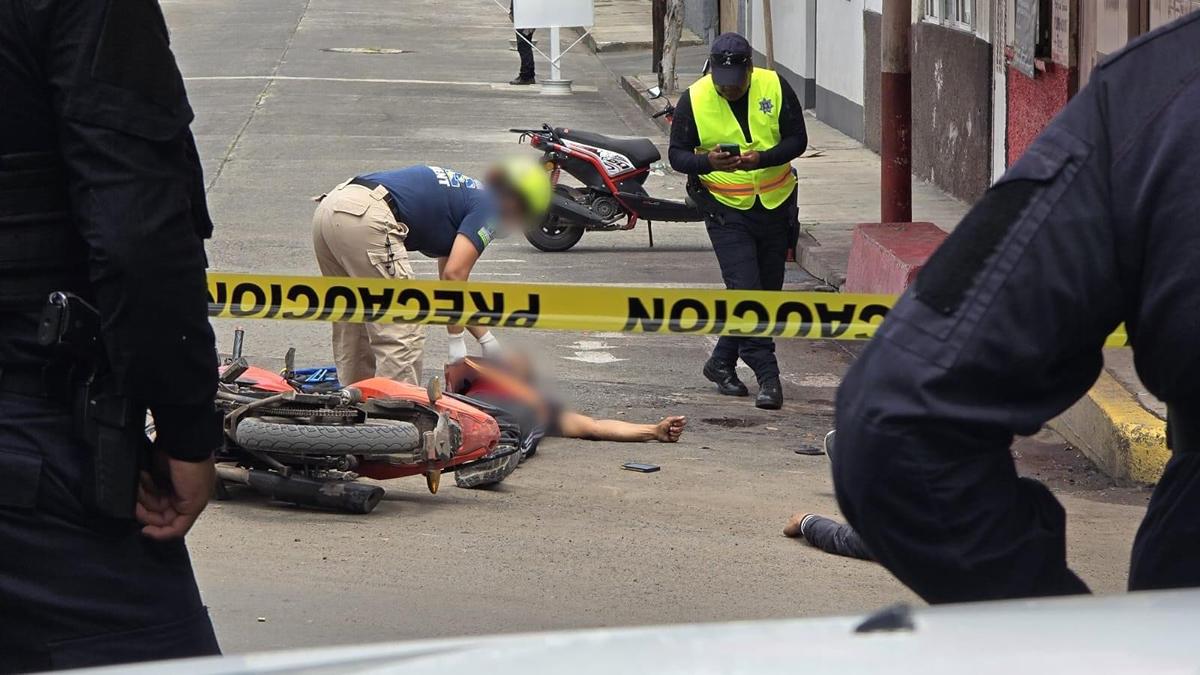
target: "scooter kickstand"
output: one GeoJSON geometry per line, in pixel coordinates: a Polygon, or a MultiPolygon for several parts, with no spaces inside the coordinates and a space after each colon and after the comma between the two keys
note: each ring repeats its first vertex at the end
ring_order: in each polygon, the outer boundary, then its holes
{"type": "Polygon", "coordinates": [[[649,237],[649,248],[653,248],[654,246],[653,226],[653,222],[647,219],[647,229],[649,237]]]}

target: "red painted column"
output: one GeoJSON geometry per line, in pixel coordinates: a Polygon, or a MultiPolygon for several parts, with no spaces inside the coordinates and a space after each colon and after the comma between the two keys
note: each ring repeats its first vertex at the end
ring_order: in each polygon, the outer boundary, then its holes
{"type": "Polygon", "coordinates": [[[911,0],[884,0],[881,41],[881,155],[882,159],[881,182],[881,221],[885,223],[912,222],[912,151],[911,64],[910,43],[911,21],[911,0]]]}

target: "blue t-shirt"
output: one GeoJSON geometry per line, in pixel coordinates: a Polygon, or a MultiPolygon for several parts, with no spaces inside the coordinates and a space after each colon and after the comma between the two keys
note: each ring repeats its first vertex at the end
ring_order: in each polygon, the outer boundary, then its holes
{"type": "Polygon", "coordinates": [[[362,178],[382,184],[390,193],[404,222],[410,228],[404,246],[409,250],[416,250],[429,257],[449,256],[457,234],[461,234],[468,238],[480,252],[496,237],[499,220],[499,212],[494,199],[481,182],[452,170],[429,166],[414,166],[362,175],[362,178]]]}

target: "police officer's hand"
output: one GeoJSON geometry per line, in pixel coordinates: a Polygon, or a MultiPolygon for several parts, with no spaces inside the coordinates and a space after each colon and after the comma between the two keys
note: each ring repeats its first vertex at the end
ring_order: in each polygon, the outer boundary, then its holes
{"type": "Polygon", "coordinates": [[[215,466],[212,460],[194,462],[172,459],[160,450],[155,450],[156,477],[147,472],[142,473],[135,516],[144,526],[141,533],[149,538],[157,540],[168,540],[184,537],[206,506],[215,484],[215,466]]]}
{"type": "Polygon", "coordinates": [[[738,156],[731,155],[730,153],[718,150],[714,150],[709,152],[707,156],[710,166],[717,171],[728,171],[738,168],[739,160],[738,156]]]}
{"type": "Polygon", "coordinates": [[[759,152],[751,150],[742,153],[739,157],[738,168],[746,171],[758,169],[761,161],[759,152]]]}

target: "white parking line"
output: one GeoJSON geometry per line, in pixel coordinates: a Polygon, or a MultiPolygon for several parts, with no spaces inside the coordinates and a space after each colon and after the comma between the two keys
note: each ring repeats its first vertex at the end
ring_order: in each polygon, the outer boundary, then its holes
{"type": "MultiPolygon", "coordinates": [[[[528,261],[521,259],[491,259],[484,257],[476,261],[475,265],[484,264],[495,264],[500,263],[504,264],[519,263],[525,263],[528,261]]],[[[436,265],[438,261],[431,259],[410,259],[410,263],[415,264],[425,264],[436,265]]]]}
{"type": "Polygon", "coordinates": [[[387,84],[414,84],[448,86],[490,87],[495,83],[487,82],[423,80],[415,79],[369,78],[322,77],[312,76],[253,75],[252,75],[227,75],[223,76],[200,76],[184,77],[185,81],[264,81],[268,80],[289,81],[302,81],[387,84]]]}
{"type": "Polygon", "coordinates": [[[522,276],[522,274],[518,272],[496,272],[476,271],[472,271],[471,277],[492,276],[517,277],[522,276]]]}
{"type": "MultiPolygon", "coordinates": [[[[299,81],[369,84],[453,86],[481,88],[488,88],[499,91],[510,91],[529,92],[540,91],[540,85],[528,86],[515,86],[504,83],[473,81],[430,80],[397,78],[359,78],[308,76],[252,75],[226,75],[224,76],[200,76],[184,77],[185,81],[299,81]]],[[[595,93],[599,89],[594,86],[576,85],[571,88],[577,92],[595,93]]]]}

